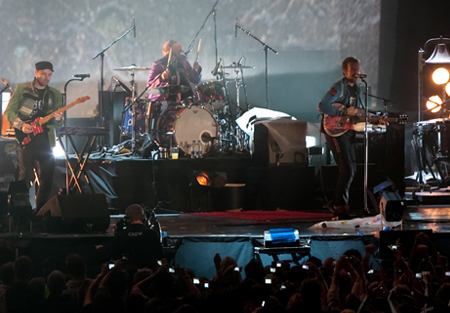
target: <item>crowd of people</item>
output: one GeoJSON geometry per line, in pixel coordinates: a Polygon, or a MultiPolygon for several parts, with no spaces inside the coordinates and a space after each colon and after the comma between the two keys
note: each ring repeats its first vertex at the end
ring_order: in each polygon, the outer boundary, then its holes
{"type": "Polygon", "coordinates": [[[161,259],[155,268],[142,267],[122,258],[104,263],[95,279],[87,277],[87,266],[82,256],[75,254],[67,256],[64,269],[55,269],[42,277],[32,277],[32,260],[27,256],[21,256],[13,262],[3,264],[0,268],[0,312],[168,312],[242,312],[247,313],[260,312],[449,312],[450,286],[447,258],[437,252],[429,237],[424,233],[418,233],[410,253],[405,253],[401,242],[397,242],[392,251],[393,262],[376,267],[369,263],[370,258],[375,252],[375,245],[367,244],[364,256],[356,250],[349,250],[336,260],[329,258],[323,261],[311,255],[305,264],[293,264],[288,261],[277,262],[265,268],[259,260],[253,259],[247,264],[238,264],[231,257],[216,255],[213,260],[216,270],[214,277],[197,277],[193,271],[161,259]]]}

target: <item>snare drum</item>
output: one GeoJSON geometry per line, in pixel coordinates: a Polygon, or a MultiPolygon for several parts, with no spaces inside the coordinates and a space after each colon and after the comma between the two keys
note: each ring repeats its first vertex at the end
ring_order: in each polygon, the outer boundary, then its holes
{"type": "Polygon", "coordinates": [[[201,140],[204,145],[203,155],[209,152],[211,146],[211,142],[205,140],[205,138],[217,137],[218,133],[218,125],[211,112],[204,108],[197,106],[193,106],[191,107],[170,107],[162,113],[157,123],[158,137],[160,144],[167,146],[171,145],[174,146],[178,145],[180,149],[186,154],[190,154],[190,147],[193,141],[201,140]]]}
{"type": "Polygon", "coordinates": [[[197,85],[195,88],[196,95],[198,102],[202,104],[212,111],[216,110],[220,110],[226,103],[225,94],[225,89],[223,83],[218,81],[211,81],[207,82],[197,85]],[[210,106],[209,108],[208,103],[210,106]]]}
{"type": "MultiPolygon", "coordinates": [[[[136,129],[138,134],[142,134],[146,133],[146,124],[145,126],[148,104],[148,100],[143,99],[137,102],[135,111],[136,113],[136,129]]],[[[123,128],[122,131],[123,135],[131,135],[133,131],[132,118],[132,108],[130,107],[125,113],[123,124],[123,128]]]]}

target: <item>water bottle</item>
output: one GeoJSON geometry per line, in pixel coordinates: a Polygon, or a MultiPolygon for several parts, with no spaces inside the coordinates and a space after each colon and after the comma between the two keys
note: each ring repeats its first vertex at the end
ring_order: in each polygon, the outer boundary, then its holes
{"type": "Polygon", "coordinates": [[[196,158],[196,143],[194,139],[191,146],[191,148],[190,153],[191,151],[191,156],[192,160],[194,158],[196,158]]]}
{"type": "Polygon", "coordinates": [[[203,157],[203,153],[202,144],[200,140],[198,140],[197,145],[197,156],[198,158],[202,158],[203,157]]]}

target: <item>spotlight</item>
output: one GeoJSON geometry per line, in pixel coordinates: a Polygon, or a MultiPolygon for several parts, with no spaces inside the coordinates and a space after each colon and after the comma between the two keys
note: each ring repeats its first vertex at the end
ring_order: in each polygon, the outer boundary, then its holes
{"type": "Polygon", "coordinates": [[[207,187],[211,185],[211,181],[209,175],[205,172],[199,172],[198,174],[197,172],[196,179],[197,183],[201,186],[207,187]]]}
{"type": "Polygon", "coordinates": [[[447,83],[445,87],[445,91],[448,97],[449,96],[450,98],[450,83],[447,83]]]}
{"type": "Polygon", "coordinates": [[[431,96],[426,103],[426,107],[430,112],[435,113],[439,112],[441,110],[443,101],[442,100],[439,96],[435,95],[433,96],[431,96]]]}
{"type": "Polygon", "coordinates": [[[450,74],[447,69],[440,67],[435,70],[432,75],[432,79],[437,85],[441,85],[445,84],[449,81],[450,77],[450,74]]]}

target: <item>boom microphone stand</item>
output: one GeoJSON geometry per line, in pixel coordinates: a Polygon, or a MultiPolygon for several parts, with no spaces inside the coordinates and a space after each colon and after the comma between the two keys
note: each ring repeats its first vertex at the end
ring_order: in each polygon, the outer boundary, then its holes
{"type": "Polygon", "coordinates": [[[211,14],[213,15],[214,23],[214,31],[215,51],[215,57],[216,61],[218,60],[218,56],[217,39],[217,34],[216,15],[216,7],[219,1],[220,0],[217,0],[213,7],[211,11],[209,12],[200,28],[195,35],[192,41],[185,52],[183,53],[187,56],[189,52],[190,52],[195,41],[201,31],[204,27],[208,19],[211,14]]]}
{"type": "Polygon", "coordinates": [[[117,38],[110,44],[94,56],[93,59],[94,61],[97,57],[101,56],[100,72],[101,76],[100,83],[100,89],[99,106],[100,126],[104,127],[103,122],[103,107],[104,75],[104,53],[112,46],[133,30],[135,30],[135,21],[133,17],[133,23],[132,25],[127,31],[117,38]]]}
{"type": "Polygon", "coordinates": [[[278,54],[278,52],[268,45],[260,40],[260,39],[251,34],[251,32],[246,30],[238,24],[236,23],[235,27],[241,30],[246,34],[254,39],[263,45],[263,47],[265,54],[265,86],[266,104],[266,108],[269,109],[269,97],[268,90],[269,86],[268,77],[268,50],[270,50],[276,54],[278,54]]]}

